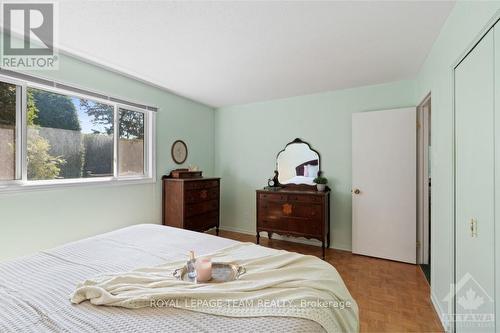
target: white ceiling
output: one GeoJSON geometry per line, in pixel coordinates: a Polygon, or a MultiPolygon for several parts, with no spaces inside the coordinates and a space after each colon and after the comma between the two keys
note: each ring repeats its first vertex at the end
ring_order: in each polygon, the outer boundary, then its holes
{"type": "Polygon", "coordinates": [[[412,2],[402,1],[329,1],[296,1],[290,2],[268,1],[236,2],[223,1],[219,2],[103,1],[60,1],[59,44],[64,49],[156,84],[178,94],[215,107],[253,102],[413,78],[417,73],[455,2],[419,1],[412,2]]]}

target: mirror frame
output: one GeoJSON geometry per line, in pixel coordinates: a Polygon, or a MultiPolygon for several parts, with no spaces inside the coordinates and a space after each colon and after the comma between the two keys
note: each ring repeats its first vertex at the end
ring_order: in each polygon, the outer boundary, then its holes
{"type": "MultiPolygon", "coordinates": [[[[311,147],[311,145],[307,142],[299,138],[295,138],[294,140],[286,144],[284,148],[277,153],[276,158],[275,177],[277,180],[279,175],[278,168],[278,159],[280,154],[285,151],[288,146],[292,144],[306,144],[309,148],[311,151],[315,152],[318,156],[318,166],[319,170],[317,176],[321,176],[322,172],[321,165],[321,156],[319,152],[311,147]]],[[[290,187],[315,188],[315,185],[301,184],[282,184],[278,182],[279,183],[275,185],[277,186],[284,187],[290,187]]]]}

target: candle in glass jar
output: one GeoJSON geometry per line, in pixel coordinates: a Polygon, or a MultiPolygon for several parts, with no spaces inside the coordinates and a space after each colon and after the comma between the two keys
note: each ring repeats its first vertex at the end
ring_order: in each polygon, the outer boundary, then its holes
{"type": "Polygon", "coordinates": [[[203,259],[197,259],[196,262],[196,267],[197,281],[200,282],[206,282],[210,280],[212,276],[212,264],[210,259],[206,258],[201,258],[203,259]]]}

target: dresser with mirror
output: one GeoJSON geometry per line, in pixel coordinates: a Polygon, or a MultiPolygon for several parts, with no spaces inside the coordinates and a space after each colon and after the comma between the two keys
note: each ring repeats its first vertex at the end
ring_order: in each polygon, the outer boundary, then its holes
{"type": "Polygon", "coordinates": [[[310,239],[318,239],[322,244],[322,254],[325,258],[325,248],[330,246],[330,191],[328,187],[323,191],[318,191],[313,179],[321,175],[321,161],[319,152],[313,149],[310,144],[298,138],[287,144],[276,156],[276,167],[273,178],[268,180],[268,186],[256,191],[257,219],[257,245],[260,240],[260,233],[265,231],[271,240],[273,234],[285,236],[304,237],[310,239]]]}

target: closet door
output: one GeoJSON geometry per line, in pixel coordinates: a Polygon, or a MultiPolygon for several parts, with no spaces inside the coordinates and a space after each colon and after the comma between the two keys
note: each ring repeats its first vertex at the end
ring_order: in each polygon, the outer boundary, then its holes
{"type": "MultiPolygon", "coordinates": [[[[500,138],[500,24],[496,24],[494,29],[495,59],[495,77],[494,81],[495,95],[495,176],[495,216],[500,216],[500,138]]],[[[496,282],[495,289],[496,293],[495,298],[496,301],[500,300],[500,226],[498,221],[495,227],[495,284],[496,282]]],[[[496,314],[495,318],[500,318],[500,307],[497,303],[496,310],[496,314]]],[[[496,326],[497,330],[500,330],[500,322],[496,321],[496,326]]]]}
{"type": "Polygon", "coordinates": [[[494,299],[495,290],[494,241],[494,184],[495,180],[494,173],[494,122],[494,40],[493,31],[490,31],[462,62],[455,68],[455,141],[456,195],[455,236],[456,270],[455,274],[456,286],[455,294],[456,332],[495,332],[493,317],[495,312],[494,299]]]}

